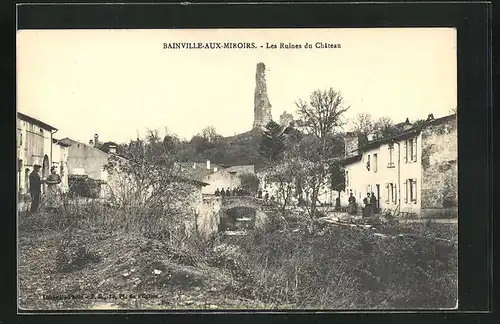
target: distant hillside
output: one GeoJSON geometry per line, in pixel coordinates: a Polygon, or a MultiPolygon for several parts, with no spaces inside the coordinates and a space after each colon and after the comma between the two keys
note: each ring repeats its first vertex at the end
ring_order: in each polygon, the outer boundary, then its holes
{"type": "Polygon", "coordinates": [[[261,132],[252,130],[237,135],[226,137],[220,137],[212,142],[208,142],[199,137],[194,137],[191,141],[178,143],[176,146],[177,155],[180,161],[189,162],[200,162],[204,163],[208,160],[215,164],[226,165],[256,165],[260,163],[259,152],[259,145],[261,141],[261,132]]]}
{"type": "Polygon", "coordinates": [[[262,135],[260,131],[252,130],[234,136],[226,137],[221,140],[225,142],[227,151],[225,155],[224,160],[220,162],[221,164],[234,165],[260,164],[259,149],[259,145],[261,141],[262,135]]]}

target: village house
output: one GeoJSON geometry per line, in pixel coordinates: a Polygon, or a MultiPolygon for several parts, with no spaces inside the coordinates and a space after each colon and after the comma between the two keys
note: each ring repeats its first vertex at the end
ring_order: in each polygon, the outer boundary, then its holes
{"type": "Polygon", "coordinates": [[[436,119],[430,114],[426,121],[413,125],[407,120],[401,132],[389,137],[378,139],[370,136],[366,145],[358,148],[358,140],[356,136],[347,136],[346,141],[346,155],[342,162],[345,167],[346,190],[341,197],[341,202],[344,206],[348,204],[348,195],[352,191],[360,207],[365,196],[369,193],[374,193],[378,201],[377,206],[382,213],[389,212],[396,215],[416,215],[423,217],[450,212],[456,213],[457,199],[457,175],[458,171],[457,162],[457,127],[456,114],[436,119]]]}
{"type": "Polygon", "coordinates": [[[218,188],[219,190],[228,188],[233,189],[241,186],[241,181],[236,172],[231,173],[226,171],[221,165],[212,165],[208,159],[205,163],[181,163],[179,164],[185,175],[209,185],[203,187],[202,193],[212,195],[218,188]]]}
{"type": "Polygon", "coordinates": [[[119,169],[110,176],[105,167],[110,162],[110,156],[114,156],[122,162],[126,160],[114,154],[116,149],[114,144],[107,148],[109,154],[99,148],[100,143],[97,133],[93,139],[87,144],[68,138],[58,141],[69,146],[68,157],[68,175],[71,191],[76,192],[82,195],[89,195],[95,197],[108,198],[114,193],[121,191],[130,179],[119,169]],[[91,188],[81,186],[85,181],[87,185],[91,184],[91,188]]]}
{"type": "MultiPolygon", "coordinates": [[[[262,190],[263,196],[267,193],[270,199],[274,197],[275,201],[281,204],[284,202],[283,193],[280,191],[279,184],[270,180],[269,177],[270,170],[262,169],[257,172],[257,176],[259,180],[259,190],[262,190]]],[[[328,186],[322,186],[319,191],[318,198],[319,206],[334,206],[336,198],[338,197],[338,192],[329,188],[328,186]]],[[[294,189],[288,198],[287,205],[294,205],[298,203],[298,198],[297,200],[295,189],[294,189]]],[[[309,199],[309,195],[307,191],[304,191],[302,196],[307,202],[309,199]]]]}
{"type": "MultiPolygon", "coordinates": [[[[50,173],[51,166],[54,166],[62,181],[61,188],[64,192],[68,190],[68,171],[67,167],[68,149],[69,145],[61,142],[54,138],[54,134],[58,131],[57,128],[30,116],[17,112],[17,155],[18,159],[17,164],[17,184],[19,197],[25,197],[29,192],[29,175],[32,171],[35,164],[41,165],[41,177],[46,178],[50,173]]],[[[45,186],[42,186],[42,194],[46,190],[45,186]]]]}

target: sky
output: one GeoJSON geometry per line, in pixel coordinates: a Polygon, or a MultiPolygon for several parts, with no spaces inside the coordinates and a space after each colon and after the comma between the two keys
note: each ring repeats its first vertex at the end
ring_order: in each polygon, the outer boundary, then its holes
{"type": "Polygon", "coordinates": [[[187,140],[207,126],[213,126],[222,136],[229,136],[251,130],[253,121],[256,64],[261,62],[265,63],[268,94],[272,107],[273,119],[277,121],[283,111],[295,113],[297,99],[307,100],[314,90],[331,88],[340,91],[350,109],[344,117],[351,120],[357,113],[369,113],[375,117],[388,116],[396,122],[426,118],[431,112],[436,118],[448,115],[457,105],[457,79],[456,30],[449,28],[382,28],[378,29],[225,29],[117,30],[22,30],[17,33],[17,110],[60,129],[55,137],[69,137],[86,143],[97,133],[102,141],[126,142],[144,134],[149,129],[158,129],[164,135],[165,129],[187,140]],[[164,49],[162,44],[175,42],[255,42],[257,49],[164,49]],[[279,49],[280,43],[301,44],[301,49],[279,49]],[[340,44],[341,48],[315,48],[317,43],[340,44]],[[267,43],[276,44],[278,48],[267,48],[267,43]],[[303,48],[307,42],[312,48],[303,48]]]}

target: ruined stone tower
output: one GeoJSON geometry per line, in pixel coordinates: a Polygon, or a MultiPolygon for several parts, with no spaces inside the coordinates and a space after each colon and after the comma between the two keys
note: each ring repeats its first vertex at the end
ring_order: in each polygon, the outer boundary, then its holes
{"type": "Polygon", "coordinates": [[[268,97],[265,73],[266,68],[264,63],[261,62],[257,64],[256,75],[256,83],[254,101],[254,118],[253,129],[261,129],[268,123],[272,120],[271,105],[268,97]]]}

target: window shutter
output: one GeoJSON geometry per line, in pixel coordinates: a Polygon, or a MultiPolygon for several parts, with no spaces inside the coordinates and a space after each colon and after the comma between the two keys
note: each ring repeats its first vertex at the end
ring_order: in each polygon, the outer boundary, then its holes
{"type": "Polygon", "coordinates": [[[404,162],[407,163],[408,161],[408,155],[407,140],[405,140],[404,143],[404,153],[405,151],[404,162]]]}
{"type": "Polygon", "coordinates": [[[408,180],[405,180],[405,203],[409,202],[408,201],[408,180]]]}
{"type": "Polygon", "coordinates": [[[412,159],[415,163],[417,160],[417,137],[415,137],[415,139],[413,141],[413,148],[412,152],[413,154],[412,159]]]}
{"type": "Polygon", "coordinates": [[[394,203],[398,202],[397,201],[397,187],[395,184],[393,189],[394,191],[393,197],[394,199],[394,203]]]}
{"type": "Polygon", "coordinates": [[[416,205],[417,201],[417,183],[416,179],[413,179],[414,188],[413,193],[414,191],[414,202],[416,205]]]}
{"type": "Polygon", "coordinates": [[[390,191],[389,184],[386,184],[387,192],[387,196],[386,203],[389,203],[390,197],[389,199],[390,195],[390,191]]]}

